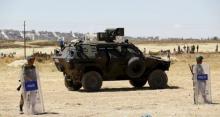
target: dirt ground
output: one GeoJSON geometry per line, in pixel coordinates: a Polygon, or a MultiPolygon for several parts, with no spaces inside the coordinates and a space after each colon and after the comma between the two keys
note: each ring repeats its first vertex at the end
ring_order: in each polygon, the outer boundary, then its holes
{"type": "MultiPolygon", "coordinates": [[[[101,91],[92,93],[84,92],[82,88],[80,91],[69,91],[65,88],[62,73],[57,71],[53,63],[52,62],[44,63],[36,63],[36,66],[39,68],[43,93],[45,108],[47,113],[39,116],[46,117],[112,117],[140,117],[148,114],[154,117],[220,117],[220,71],[220,53],[213,53],[211,54],[203,54],[205,63],[209,64],[211,69],[211,78],[212,96],[214,104],[204,105],[194,105],[193,102],[192,77],[188,67],[188,63],[194,63],[195,55],[193,54],[185,54],[174,56],[175,60],[171,66],[169,71],[167,72],[169,79],[168,83],[170,87],[166,89],[154,90],[149,89],[148,83],[143,89],[135,89],[130,85],[128,81],[108,81],[104,82],[101,91]]],[[[28,115],[20,115],[18,105],[19,104],[20,92],[16,91],[18,84],[20,68],[19,66],[9,66],[7,65],[14,61],[8,59],[7,61],[0,59],[0,117],[17,117],[21,116],[24,117],[28,115]]]]}

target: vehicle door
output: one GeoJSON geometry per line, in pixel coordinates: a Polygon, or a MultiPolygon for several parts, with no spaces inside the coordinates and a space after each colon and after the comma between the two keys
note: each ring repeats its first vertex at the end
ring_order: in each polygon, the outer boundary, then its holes
{"type": "Polygon", "coordinates": [[[126,63],[124,60],[123,56],[122,56],[119,48],[117,47],[107,47],[108,55],[109,59],[108,60],[110,61],[107,61],[107,68],[106,70],[108,74],[108,77],[110,77],[110,79],[116,79],[117,77],[118,76],[124,74],[124,68],[126,67],[124,67],[126,63]]]}

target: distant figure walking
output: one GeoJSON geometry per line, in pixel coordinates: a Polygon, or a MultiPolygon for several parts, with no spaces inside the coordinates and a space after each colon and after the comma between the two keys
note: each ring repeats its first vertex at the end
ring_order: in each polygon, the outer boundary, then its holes
{"type": "Polygon", "coordinates": [[[59,39],[59,45],[62,51],[64,49],[65,45],[64,37],[63,37],[59,39]]]}
{"type": "Polygon", "coordinates": [[[1,56],[2,58],[4,54],[4,53],[2,51],[1,56]]]}
{"type": "Polygon", "coordinates": [[[199,45],[198,44],[196,48],[197,50],[197,54],[199,50],[199,45]]]}
{"type": "Polygon", "coordinates": [[[146,54],[146,49],[145,47],[143,53],[146,54]]]}
{"type": "Polygon", "coordinates": [[[191,48],[191,53],[195,53],[195,45],[192,45],[191,48]]]}
{"type": "Polygon", "coordinates": [[[173,52],[175,55],[176,53],[176,49],[174,47],[173,52]]]}
{"type": "Polygon", "coordinates": [[[186,52],[186,46],[184,44],[183,50],[184,48],[184,52],[186,52]]]}
{"type": "Polygon", "coordinates": [[[189,46],[187,44],[187,53],[189,53],[189,46]]]}
{"type": "Polygon", "coordinates": [[[178,53],[180,53],[181,52],[180,45],[178,45],[178,53]]]}
{"type": "Polygon", "coordinates": [[[216,52],[218,52],[218,43],[216,46],[216,52]]]}

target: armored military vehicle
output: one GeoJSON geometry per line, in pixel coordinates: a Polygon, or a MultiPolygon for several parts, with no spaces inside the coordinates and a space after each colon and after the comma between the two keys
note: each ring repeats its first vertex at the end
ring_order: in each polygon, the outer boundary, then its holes
{"type": "Polygon", "coordinates": [[[123,42],[115,42],[116,38],[124,36],[124,28],[118,28],[114,29],[106,29],[105,32],[101,32],[97,33],[97,41],[78,41],[80,42],[66,44],[65,48],[61,50],[56,48],[53,59],[57,68],[61,72],[63,72],[65,85],[69,90],[78,90],[82,87],[87,91],[98,91],[101,87],[103,81],[108,81],[129,80],[132,86],[138,88],[142,87],[146,84],[147,80],[150,88],[155,89],[166,88],[168,80],[167,76],[165,71],[169,70],[170,65],[170,61],[163,60],[159,57],[152,57],[154,56],[145,57],[143,54],[134,44],[130,43],[126,40],[123,42]]]}

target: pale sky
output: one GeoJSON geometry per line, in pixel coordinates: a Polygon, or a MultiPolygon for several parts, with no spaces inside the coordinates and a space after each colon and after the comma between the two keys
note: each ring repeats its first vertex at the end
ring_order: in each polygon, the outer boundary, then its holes
{"type": "Polygon", "coordinates": [[[76,32],[93,32],[102,31],[106,28],[123,27],[125,28],[125,34],[128,36],[149,36],[172,37],[196,38],[217,36],[220,37],[220,0],[0,0],[0,29],[15,29],[22,30],[23,21],[26,20],[28,30],[34,29],[39,30],[56,31],[67,32],[71,31],[76,32]]]}

